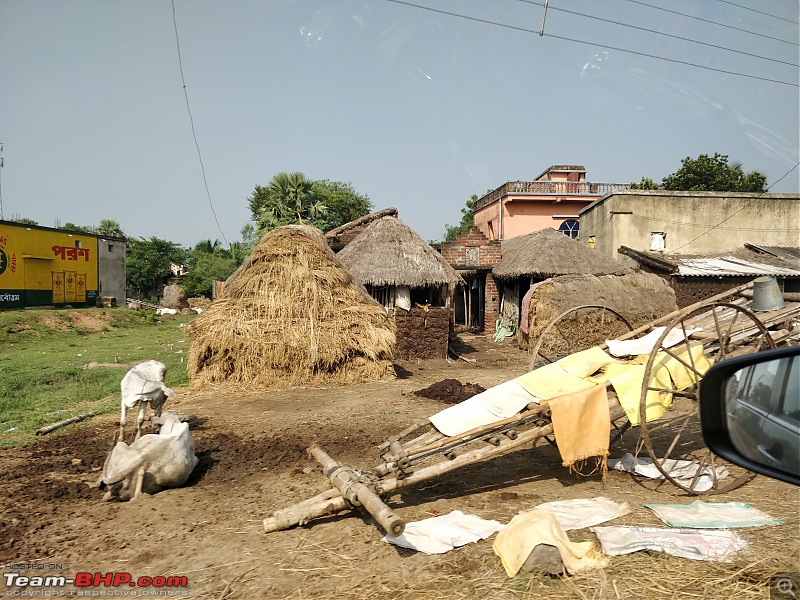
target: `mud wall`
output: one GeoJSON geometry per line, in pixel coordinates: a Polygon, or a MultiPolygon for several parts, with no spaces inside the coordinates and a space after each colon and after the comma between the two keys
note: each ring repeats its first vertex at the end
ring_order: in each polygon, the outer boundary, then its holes
{"type": "Polygon", "coordinates": [[[397,328],[396,337],[395,359],[403,360],[416,359],[443,359],[447,357],[451,317],[451,310],[447,308],[430,308],[426,310],[417,306],[413,306],[410,311],[395,309],[395,320],[397,328]]]}
{"type": "MultiPolygon", "coordinates": [[[[753,280],[755,277],[729,277],[719,278],[687,277],[683,278],[671,277],[670,284],[675,291],[677,304],[679,308],[683,308],[692,304],[702,301],[753,280]]],[[[725,299],[728,301],[734,299],[735,297],[725,299]]]]}

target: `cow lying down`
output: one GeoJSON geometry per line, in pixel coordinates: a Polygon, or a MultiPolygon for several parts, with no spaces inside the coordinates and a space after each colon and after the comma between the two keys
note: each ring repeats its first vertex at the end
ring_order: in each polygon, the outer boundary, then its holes
{"type": "Polygon", "coordinates": [[[117,500],[124,501],[137,498],[142,492],[153,494],[165,488],[179,487],[185,483],[198,462],[195,452],[195,444],[189,432],[189,424],[180,421],[178,414],[169,411],[160,419],[163,423],[158,434],[145,434],[129,445],[123,442],[118,442],[110,453],[103,471],[101,487],[108,488],[103,501],[117,500]]]}

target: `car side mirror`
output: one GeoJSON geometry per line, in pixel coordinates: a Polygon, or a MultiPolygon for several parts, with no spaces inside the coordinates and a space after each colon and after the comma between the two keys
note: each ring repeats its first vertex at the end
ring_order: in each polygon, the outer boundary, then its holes
{"type": "Polygon", "coordinates": [[[705,443],[712,452],[737,465],[782,481],[800,485],[800,347],[795,346],[770,350],[722,361],[711,368],[701,380],[699,402],[701,426],[705,443]]]}

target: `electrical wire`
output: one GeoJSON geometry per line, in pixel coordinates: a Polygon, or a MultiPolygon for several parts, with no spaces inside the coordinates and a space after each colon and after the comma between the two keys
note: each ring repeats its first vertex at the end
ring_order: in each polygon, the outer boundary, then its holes
{"type": "Polygon", "coordinates": [[[757,13],[773,18],[789,22],[790,23],[797,24],[797,22],[792,20],[765,12],[735,3],[728,0],[717,0],[720,2],[728,4],[734,6],[757,13]]]}
{"type": "MultiPolygon", "coordinates": [[[[621,52],[698,68],[715,72],[784,85],[800,88],[800,84],[716,68],[680,60],[668,58],[637,51],[594,42],[590,42],[543,32],[542,36],[560,40],[613,50],[621,52]]],[[[402,0],[386,0],[386,1],[428,11],[473,21],[527,33],[540,35],[539,31],[480,18],[461,14],[416,4],[402,0]]]]}
{"type": "MultiPolygon", "coordinates": [[[[548,6],[549,10],[561,12],[585,18],[599,21],[667,37],[714,48],[743,55],[796,67],[800,67],[798,64],[768,57],[731,48],[663,32],[634,25],[600,17],[560,8],[553,6],[548,6]]],[[[520,2],[537,6],[543,7],[543,4],[532,0],[517,0],[520,2]]]]}
{"type": "Polygon", "coordinates": [[[173,25],[175,36],[179,69],[185,100],[187,111],[189,117],[192,135],[196,149],[200,165],[203,181],[211,212],[223,239],[230,249],[230,244],[226,238],[218,219],[213,204],[208,183],[204,164],[199,144],[197,138],[193,117],[191,110],[183,68],[176,17],[176,13],[174,0],[171,0],[172,9],[173,25]]]}
{"type": "Polygon", "coordinates": [[[722,27],[780,42],[797,46],[800,46],[800,43],[795,42],[755,32],[745,29],[725,24],[684,13],[653,5],[637,0],[625,0],[629,2],[680,16],[722,27]]]}

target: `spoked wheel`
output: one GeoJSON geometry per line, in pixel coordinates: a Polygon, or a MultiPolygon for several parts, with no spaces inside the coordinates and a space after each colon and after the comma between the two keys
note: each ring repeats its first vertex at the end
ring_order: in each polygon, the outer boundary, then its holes
{"type": "Polygon", "coordinates": [[[607,339],[614,339],[632,330],[633,327],[622,314],[609,307],[601,305],[582,305],[563,312],[551,320],[541,332],[530,353],[529,370],[533,370],[541,362],[550,363],[562,357],[602,344],[607,339]]]}
{"type": "Polygon", "coordinates": [[[755,314],[736,304],[720,302],[700,307],[677,317],[667,326],[656,342],[646,364],[640,400],[641,445],[645,447],[654,465],[665,479],[659,480],[641,480],[646,487],[658,488],[667,480],[685,492],[698,495],[723,493],[737,488],[751,480],[755,474],[716,457],[704,444],[699,420],[699,383],[708,368],[721,360],[776,347],[768,331],[755,314]],[[673,329],[689,331],[695,328],[700,330],[669,348],[662,347],[673,329]]]}

